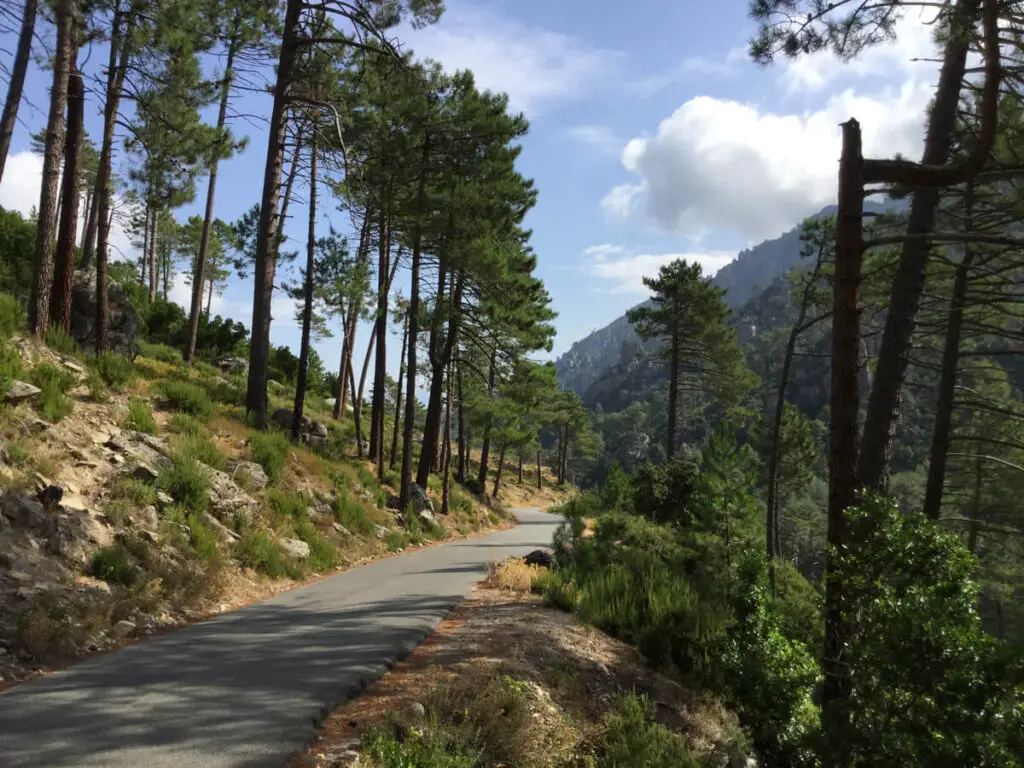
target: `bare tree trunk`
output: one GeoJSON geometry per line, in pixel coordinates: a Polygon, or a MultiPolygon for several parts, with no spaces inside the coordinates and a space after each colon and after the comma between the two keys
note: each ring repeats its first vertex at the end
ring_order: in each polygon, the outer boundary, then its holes
{"type": "MultiPolygon", "coordinates": [[[[347,392],[344,381],[351,377],[352,361],[358,317],[361,311],[362,296],[353,296],[346,320],[339,376],[339,395],[336,401],[333,416],[339,420],[344,418],[347,392]]],[[[368,207],[361,229],[359,246],[356,262],[357,268],[365,264],[368,257],[370,227],[372,219],[371,211],[368,207]]],[[[355,397],[355,390],[353,386],[352,391],[353,401],[355,397]]]]}
{"type": "Polygon", "coordinates": [[[54,245],[56,236],[57,210],[55,206],[60,170],[60,162],[64,141],[64,115],[73,43],[73,27],[75,12],[75,0],[60,0],[56,8],[57,44],[53,67],[53,73],[38,213],[38,224],[31,298],[29,309],[29,330],[40,338],[45,338],[49,317],[49,305],[52,287],[54,245]]]}
{"type": "MultiPolygon", "coordinates": [[[[484,426],[483,440],[481,450],[480,466],[478,470],[478,483],[482,493],[486,493],[485,489],[488,469],[491,425],[491,420],[488,416],[484,426]]],[[[491,352],[488,377],[488,393],[493,397],[495,385],[497,348],[491,352]]]]}
{"type": "Polygon", "coordinates": [[[151,196],[147,190],[145,209],[144,237],[142,250],[139,255],[139,261],[138,270],[140,287],[145,288],[147,280],[147,261],[149,250],[149,242],[151,234],[151,221],[152,213],[151,196]]]}
{"type": "Polygon", "coordinates": [[[540,490],[542,489],[542,477],[541,454],[541,448],[538,446],[536,454],[537,482],[537,489],[540,490]]]}
{"type": "Polygon", "coordinates": [[[30,60],[35,18],[37,13],[38,0],[25,0],[22,13],[22,23],[8,87],[8,91],[0,121],[0,180],[2,180],[5,165],[15,127],[28,65],[30,60]]]}
{"type": "Polygon", "coordinates": [[[518,453],[518,483],[521,484],[523,483],[523,457],[521,449],[518,453]]]}
{"type": "Polygon", "coordinates": [[[382,482],[385,469],[384,442],[384,434],[386,383],[386,344],[388,317],[388,304],[390,281],[387,277],[390,264],[390,217],[386,206],[382,206],[378,224],[379,288],[377,326],[374,389],[371,411],[371,430],[370,449],[371,457],[377,462],[378,480],[382,482]]]}
{"type": "Polygon", "coordinates": [[[403,336],[400,360],[400,368],[396,386],[396,401],[389,460],[389,468],[394,469],[396,462],[401,419],[402,395],[403,380],[406,368],[406,356],[409,333],[409,313],[407,309],[403,329],[403,336]]]}
{"type": "Polygon", "coordinates": [[[458,460],[456,480],[461,484],[465,483],[468,459],[468,431],[465,414],[462,367],[457,363],[456,371],[458,404],[458,419],[459,423],[458,436],[458,460]]]}
{"type": "Polygon", "coordinates": [[[152,214],[149,226],[151,227],[149,239],[148,264],[149,272],[149,294],[151,304],[156,301],[158,293],[158,283],[157,250],[156,245],[158,233],[157,228],[157,224],[159,217],[159,209],[155,205],[152,210],[152,214]]]}
{"type": "Polygon", "coordinates": [[[492,498],[497,499],[498,497],[500,482],[503,470],[505,457],[507,448],[507,444],[503,443],[500,450],[497,464],[496,475],[494,481],[492,493],[492,498]]]}
{"type": "Polygon", "coordinates": [[[283,167],[287,124],[286,113],[295,62],[296,40],[303,4],[302,0],[288,0],[283,22],[283,29],[272,113],[270,119],[257,242],[251,342],[246,408],[258,428],[265,428],[267,421],[267,370],[270,350],[269,327],[276,254],[280,236],[277,215],[280,183],[283,167]]]}
{"type": "Polygon", "coordinates": [[[441,465],[442,483],[442,501],[441,514],[445,515],[449,513],[450,502],[451,464],[452,453],[450,436],[451,428],[452,402],[452,361],[448,362],[446,377],[446,398],[444,422],[445,443],[446,449],[443,453],[441,465]]]}
{"type": "MultiPolygon", "coordinates": [[[[78,247],[84,251],[88,229],[91,222],[92,212],[93,190],[95,186],[90,186],[86,189],[85,196],[85,203],[84,207],[85,215],[81,234],[77,239],[78,247]]],[[[80,177],[79,182],[80,187],[83,181],[80,177]]]]}
{"type": "MultiPolygon", "coordinates": [[[[416,359],[418,326],[420,307],[420,268],[423,226],[418,215],[414,226],[411,259],[410,300],[408,311],[408,319],[409,336],[406,381],[406,398],[403,431],[403,441],[399,501],[399,510],[406,510],[411,497],[413,443],[415,415],[415,390],[417,363],[416,359]]],[[[422,149],[420,174],[416,202],[416,212],[421,215],[425,208],[425,196],[431,139],[429,132],[425,132],[422,149]]]]}
{"type": "MultiPolygon", "coordinates": [[[[371,330],[371,335],[369,339],[361,374],[358,391],[354,399],[353,406],[353,417],[358,438],[357,452],[357,456],[362,458],[363,454],[361,434],[361,422],[363,399],[365,384],[369,368],[370,359],[374,349],[377,328],[376,323],[371,330]]],[[[373,424],[371,423],[370,428],[372,433],[373,424]]]]}
{"type": "Polygon", "coordinates": [[[108,338],[108,248],[112,217],[110,183],[114,132],[128,59],[128,48],[129,22],[119,2],[113,18],[107,73],[107,81],[104,108],[104,129],[98,166],[96,191],[98,224],[96,252],[97,292],[97,310],[95,347],[97,354],[106,349],[108,338]]]}
{"type": "MultiPolygon", "coordinates": [[[[845,545],[845,511],[855,503],[858,440],[859,366],[860,331],[859,324],[859,290],[863,249],[863,163],[859,122],[853,119],[843,124],[843,153],[840,161],[833,298],[830,410],[829,500],[827,525],[829,545],[838,551],[845,545]]],[[[822,696],[823,718],[828,732],[840,733],[848,718],[848,701],[851,691],[850,672],[843,658],[849,629],[846,617],[846,597],[842,573],[829,573],[826,581],[824,677],[822,696]]]]}
{"type": "MultiPolygon", "coordinates": [[[[73,63],[68,83],[67,118],[68,122],[64,148],[63,205],[57,242],[55,278],[52,289],[50,307],[50,322],[67,332],[70,328],[73,281],[76,257],[75,245],[80,195],[78,185],[81,166],[81,150],[84,131],[84,90],[81,73],[73,63]]],[[[77,48],[71,52],[73,60],[77,54],[77,48]]]]}
{"type": "MultiPolygon", "coordinates": [[[[209,322],[211,312],[214,283],[212,279],[208,281],[208,290],[207,301],[205,310],[205,314],[209,322]]],[[[197,326],[197,332],[198,330],[198,324],[197,326]]],[[[194,348],[193,353],[194,355],[194,348]]]]}
{"type": "MultiPolygon", "coordinates": [[[[672,459],[675,454],[678,406],[678,390],[680,355],[680,341],[677,330],[673,329],[671,343],[670,366],[670,377],[668,403],[668,417],[666,447],[666,459],[672,459]]],[[[563,476],[560,482],[565,482],[563,476]]]]}
{"type": "MultiPolygon", "coordinates": [[[[940,190],[937,186],[915,188],[908,219],[907,232],[892,288],[886,322],[882,337],[874,383],[869,396],[857,474],[860,486],[880,490],[885,489],[912,341],[924,285],[931,244],[921,236],[934,230],[940,190]]],[[[922,161],[926,165],[939,166],[947,162],[958,113],[960,95],[971,38],[969,31],[977,18],[981,0],[959,0],[952,18],[953,34],[947,43],[934,102],[930,110],[922,161]]]]}
{"type": "Polygon", "coordinates": [[[314,286],[317,188],[317,146],[316,127],[311,128],[309,208],[306,267],[304,289],[303,320],[300,347],[299,362],[291,428],[291,440],[298,444],[303,413],[308,370],[314,286]]]}
{"type": "MultiPolygon", "coordinates": [[[[973,264],[975,250],[968,242],[964,247],[963,257],[956,270],[953,291],[951,298],[939,382],[935,421],[933,431],[924,504],[924,514],[937,521],[940,516],[947,463],[952,431],[952,422],[963,319],[970,270],[973,264]]],[[[968,182],[965,192],[964,231],[969,234],[973,229],[973,182],[968,182]]]]}
{"type": "Polygon", "coordinates": [[[82,259],[81,268],[86,269],[92,266],[96,248],[96,241],[99,225],[99,198],[96,192],[96,183],[94,182],[90,195],[90,201],[86,223],[83,234],[82,259]]]}
{"type": "MultiPolygon", "coordinates": [[[[192,281],[192,299],[189,320],[189,332],[184,351],[184,360],[190,363],[194,356],[197,338],[210,236],[213,220],[215,194],[219,163],[225,136],[226,115],[234,73],[234,61],[239,45],[240,12],[236,11],[234,22],[233,35],[228,45],[217,121],[218,151],[214,152],[209,170],[206,204],[199,248],[194,266],[192,281]]],[[[207,317],[212,299],[213,280],[210,280],[210,298],[207,305],[207,317]]]]}

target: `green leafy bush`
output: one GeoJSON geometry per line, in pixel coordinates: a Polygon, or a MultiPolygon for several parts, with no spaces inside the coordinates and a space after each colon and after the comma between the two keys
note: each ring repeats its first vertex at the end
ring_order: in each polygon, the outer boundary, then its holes
{"type": "Polygon", "coordinates": [[[24,330],[26,321],[24,310],[15,297],[7,293],[0,292],[0,338],[7,339],[24,330]]]}
{"type": "Polygon", "coordinates": [[[45,419],[55,422],[70,414],[73,408],[73,404],[66,394],[78,382],[70,372],[47,363],[41,363],[31,370],[29,377],[32,383],[40,388],[39,403],[41,413],[45,419]]]}
{"type": "Polygon", "coordinates": [[[103,510],[104,515],[115,525],[123,525],[128,518],[131,511],[131,506],[123,499],[114,499],[105,504],[103,510]]]}
{"type": "Polygon", "coordinates": [[[629,476],[617,462],[612,467],[602,484],[600,498],[602,507],[606,510],[613,510],[625,508],[632,500],[632,484],[629,476]]]}
{"type": "Polygon", "coordinates": [[[175,365],[181,365],[183,362],[183,357],[181,351],[168,345],[143,341],[138,341],[140,356],[175,365]]]}
{"type": "Polygon", "coordinates": [[[310,547],[309,566],[316,571],[326,571],[333,570],[339,564],[339,553],[333,545],[321,536],[311,521],[307,518],[300,518],[295,525],[296,534],[310,547]]]}
{"type": "Polygon", "coordinates": [[[111,495],[112,499],[126,500],[137,506],[148,506],[157,504],[157,491],[152,485],[131,477],[121,476],[114,481],[111,488],[111,495]]]}
{"type": "Polygon", "coordinates": [[[59,326],[55,325],[50,325],[47,329],[45,337],[46,345],[53,351],[69,356],[78,356],[80,352],[77,342],[69,333],[59,326]]]}
{"type": "Polygon", "coordinates": [[[125,428],[148,434],[156,434],[158,430],[158,426],[148,401],[139,397],[130,397],[128,405],[128,414],[124,423],[125,428]]]}
{"type": "Polygon", "coordinates": [[[18,379],[23,375],[23,370],[21,357],[16,349],[4,339],[0,339],[0,393],[6,393],[10,388],[13,380],[18,379]]]}
{"type": "Polygon", "coordinates": [[[690,748],[685,737],[669,730],[654,720],[653,708],[646,697],[628,694],[620,697],[613,710],[603,716],[600,733],[595,750],[599,765],[614,766],[620,768],[701,768],[704,764],[699,753],[690,748]]]}
{"type": "Polygon", "coordinates": [[[4,450],[6,461],[13,466],[20,467],[26,465],[29,460],[29,456],[25,449],[18,445],[10,444],[4,450]]]}
{"type": "Polygon", "coordinates": [[[204,430],[203,422],[190,415],[185,413],[176,412],[171,414],[168,420],[168,427],[172,432],[189,437],[198,437],[202,435],[204,430]]]}
{"type": "Polygon", "coordinates": [[[159,390],[168,401],[173,409],[183,412],[204,420],[208,419],[213,414],[214,405],[205,389],[195,384],[178,379],[166,379],[160,383],[159,390]]]}
{"type": "Polygon", "coordinates": [[[195,454],[187,450],[176,450],[171,455],[171,466],[161,474],[160,481],[165,490],[180,504],[187,509],[197,512],[205,511],[209,503],[210,479],[195,454]]]}
{"type": "Polygon", "coordinates": [[[271,482],[276,482],[282,477],[287,457],[291,449],[291,444],[284,433],[276,431],[250,433],[248,440],[248,447],[252,460],[261,466],[271,482]]]}
{"type": "Polygon", "coordinates": [[[361,504],[351,498],[349,494],[344,488],[339,486],[336,490],[336,495],[333,505],[335,519],[350,532],[357,535],[368,536],[374,534],[374,524],[361,504]]]}
{"type": "Polygon", "coordinates": [[[105,581],[129,587],[137,583],[141,575],[141,570],[135,562],[128,550],[120,543],[99,549],[94,554],[90,566],[90,574],[105,581]]]}
{"type": "Polygon", "coordinates": [[[189,513],[186,518],[186,524],[189,530],[190,548],[201,560],[209,561],[219,558],[218,539],[212,527],[208,524],[196,513],[189,513]]]}
{"type": "Polygon", "coordinates": [[[227,467],[227,458],[212,440],[201,435],[183,437],[180,444],[183,450],[191,454],[200,462],[214,469],[224,471],[227,467]]]}
{"type": "Polygon", "coordinates": [[[633,503],[636,513],[647,517],[659,523],[678,522],[685,525],[692,521],[693,513],[690,507],[697,484],[699,472],[696,465],[682,459],[673,459],[660,464],[645,463],[639,467],[632,481],[633,503]]]}
{"type": "Polygon", "coordinates": [[[110,394],[106,383],[96,369],[90,368],[87,374],[86,385],[89,389],[90,397],[97,403],[105,403],[109,401],[110,394]]]}
{"type": "Polygon", "coordinates": [[[286,576],[301,577],[301,568],[296,564],[290,561],[285,557],[276,543],[264,531],[247,531],[235,545],[234,555],[242,565],[263,573],[272,578],[281,578],[286,576]]]}
{"type": "Polygon", "coordinates": [[[283,518],[294,520],[302,520],[307,519],[308,504],[306,498],[301,495],[277,488],[269,488],[264,497],[274,511],[283,518]]]}
{"type": "Polygon", "coordinates": [[[105,382],[110,386],[117,389],[121,389],[134,380],[136,375],[132,361],[126,357],[110,351],[105,351],[97,356],[92,364],[105,382]]]}

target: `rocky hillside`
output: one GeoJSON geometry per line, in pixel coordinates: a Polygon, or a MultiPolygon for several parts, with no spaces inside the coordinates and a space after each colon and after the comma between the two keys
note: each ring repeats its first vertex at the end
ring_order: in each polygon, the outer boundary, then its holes
{"type": "MultiPolygon", "coordinates": [[[[432,497],[439,497],[440,483],[415,491],[414,507],[404,515],[396,509],[395,472],[379,484],[367,463],[352,457],[351,419],[335,423],[325,402],[309,401],[300,445],[293,445],[281,431],[250,431],[244,417],[245,378],[236,361],[226,360],[222,368],[200,362],[189,369],[174,349],[139,342],[143,355],[134,359],[111,353],[97,357],[80,355],[72,338],[50,332],[51,347],[26,339],[0,340],[0,600],[0,686],[24,679],[46,668],[261,598],[311,577],[408,547],[504,524],[501,509],[454,487],[448,516],[435,515],[432,497]]],[[[290,389],[273,382],[269,395],[277,422],[290,423],[290,389]]]]}

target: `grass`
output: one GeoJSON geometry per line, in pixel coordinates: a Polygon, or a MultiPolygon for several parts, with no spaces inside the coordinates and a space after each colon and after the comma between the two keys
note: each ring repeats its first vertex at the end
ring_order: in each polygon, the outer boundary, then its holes
{"type": "Polygon", "coordinates": [[[125,499],[115,499],[106,503],[103,509],[103,513],[113,525],[119,526],[124,524],[128,518],[132,507],[125,499]]]}
{"type": "Polygon", "coordinates": [[[59,421],[71,413],[73,409],[73,403],[65,394],[77,384],[77,379],[69,372],[47,363],[41,363],[31,370],[29,377],[31,382],[41,390],[39,397],[39,405],[40,411],[45,419],[52,422],[59,421]]]}
{"type": "Polygon", "coordinates": [[[405,534],[397,531],[390,531],[385,540],[385,545],[390,552],[396,552],[405,548],[409,543],[405,534]]]}
{"type": "Polygon", "coordinates": [[[683,735],[671,731],[654,720],[653,707],[646,697],[626,694],[618,700],[614,709],[603,717],[600,735],[595,751],[599,764],[624,768],[700,768],[703,764],[698,753],[691,749],[683,735]]]}
{"type": "Polygon", "coordinates": [[[529,565],[519,558],[510,557],[504,560],[488,564],[485,585],[492,588],[521,592],[530,592],[534,582],[546,569],[536,565],[529,565]]]}
{"type": "Polygon", "coordinates": [[[217,537],[212,527],[204,521],[195,513],[190,513],[185,518],[185,524],[189,530],[190,548],[201,560],[210,561],[217,559],[220,555],[217,537]]]}
{"type": "Polygon", "coordinates": [[[291,449],[291,444],[284,433],[275,431],[253,432],[248,439],[248,444],[250,455],[253,461],[259,464],[272,482],[279,481],[283,473],[286,460],[291,449]]]}
{"type": "Polygon", "coordinates": [[[192,455],[200,462],[214,469],[224,471],[227,467],[227,458],[212,440],[201,435],[191,435],[182,437],[180,441],[176,441],[183,451],[192,455]]]}
{"type": "Polygon", "coordinates": [[[166,379],[160,383],[159,389],[174,410],[180,411],[191,415],[203,420],[207,419],[213,414],[214,404],[205,389],[195,384],[178,379],[166,379]]]}
{"type": "Polygon", "coordinates": [[[173,364],[152,359],[145,357],[138,357],[134,363],[135,369],[137,373],[147,379],[163,380],[180,373],[180,369],[173,364]]]}
{"type": "Polygon", "coordinates": [[[160,481],[167,492],[181,505],[191,511],[198,512],[205,511],[209,503],[209,494],[210,482],[196,455],[189,450],[178,450],[171,453],[171,466],[161,474],[160,481]]]}
{"type": "Polygon", "coordinates": [[[92,363],[93,367],[97,370],[106,384],[116,389],[122,389],[136,379],[136,373],[132,361],[126,357],[110,351],[106,351],[99,354],[92,363]]]}
{"type": "Polygon", "coordinates": [[[105,581],[128,587],[133,586],[139,579],[141,575],[141,570],[125,546],[119,543],[112,546],[102,548],[96,551],[92,559],[89,570],[90,574],[105,581]]]}
{"type": "Polygon", "coordinates": [[[301,568],[295,563],[288,560],[277,545],[266,532],[252,530],[245,533],[239,541],[235,544],[234,553],[240,564],[262,573],[272,578],[281,578],[287,576],[298,578],[302,575],[301,568]]]}
{"type": "Polygon", "coordinates": [[[296,535],[311,547],[308,563],[313,570],[320,572],[332,570],[339,564],[340,557],[336,548],[321,535],[313,524],[307,517],[298,521],[295,527],[296,535]]]}
{"type": "Polygon", "coordinates": [[[128,405],[128,414],[124,423],[125,428],[148,434],[157,434],[158,426],[148,401],[139,397],[130,397],[128,405]]]}
{"type": "Polygon", "coordinates": [[[110,397],[108,386],[99,373],[94,368],[90,368],[87,373],[86,384],[89,390],[90,396],[94,402],[102,404],[108,402],[110,397]]]}
{"type": "Polygon", "coordinates": [[[361,504],[351,498],[344,487],[338,486],[336,490],[336,496],[333,504],[335,520],[355,535],[369,536],[373,534],[375,529],[374,523],[370,518],[361,504]]]}
{"type": "Polygon", "coordinates": [[[301,495],[277,488],[268,488],[264,498],[277,515],[283,518],[297,521],[307,519],[307,513],[308,505],[306,499],[301,495]]]}
{"type": "MultiPolygon", "coordinates": [[[[0,338],[0,394],[5,394],[9,389],[13,380],[18,379],[22,376],[22,361],[18,351],[4,340],[0,338]]],[[[5,294],[0,294],[0,299],[5,298],[5,294]]]]}
{"type": "Polygon", "coordinates": [[[52,350],[64,355],[71,356],[77,356],[81,354],[77,343],[73,337],[61,327],[54,325],[50,325],[47,329],[45,337],[46,345],[52,350]]]}
{"type": "Polygon", "coordinates": [[[26,321],[24,310],[18,300],[8,293],[0,293],[0,337],[7,339],[24,330],[26,321]]]}
{"type": "Polygon", "coordinates": [[[190,437],[197,437],[203,434],[204,428],[203,423],[194,417],[185,413],[175,412],[170,415],[167,426],[171,432],[190,437]]]}
{"type": "Polygon", "coordinates": [[[10,444],[5,448],[6,461],[14,466],[19,467],[26,465],[30,459],[29,455],[25,449],[18,445],[14,444],[10,444]]]}
{"type": "Polygon", "coordinates": [[[245,404],[246,393],[245,386],[237,380],[227,381],[219,377],[205,380],[203,385],[211,398],[221,404],[233,406],[241,406],[245,404]]]}
{"type": "Polygon", "coordinates": [[[138,343],[140,355],[146,358],[174,365],[179,365],[183,364],[183,357],[181,351],[175,348],[166,345],[139,341],[138,343]]]}
{"type": "Polygon", "coordinates": [[[131,477],[122,476],[116,479],[111,489],[111,495],[112,499],[128,501],[137,506],[157,505],[157,491],[152,485],[131,477]]]}

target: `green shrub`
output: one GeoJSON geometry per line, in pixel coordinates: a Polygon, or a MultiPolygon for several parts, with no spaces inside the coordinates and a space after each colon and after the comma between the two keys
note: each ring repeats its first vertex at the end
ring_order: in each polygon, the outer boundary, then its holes
{"type": "Polygon", "coordinates": [[[701,768],[704,764],[699,753],[690,748],[685,737],[668,729],[654,720],[653,708],[646,697],[627,694],[618,699],[613,710],[604,715],[595,751],[600,765],[614,766],[620,768],[701,768]]]}
{"type": "Polygon", "coordinates": [[[215,401],[226,405],[239,406],[244,405],[246,400],[246,388],[237,382],[229,382],[218,377],[210,380],[204,380],[203,384],[210,397],[215,401]]]}
{"type": "Polygon", "coordinates": [[[29,377],[32,383],[40,389],[39,401],[40,411],[46,420],[55,422],[60,420],[71,413],[73,409],[73,404],[66,394],[78,381],[70,372],[47,363],[41,363],[31,370],[29,377]]]}
{"type": "Polygon", "coordinates": [[[389,486],[396,489],[399,487],[400,480],[400,476],[397,471],[389,469],[385,469],[384,476],[384,483],[389,486]]]}
{"type": "Polygon", "coordinates": [[[166,379],[160,383],[159,390],[168,401],[173,409],[189,414],[204,420],[209,418],[213,413],[214,405],[205,389],[195,384],[177,379],[166,379]]]}
{"type": "Polygon", "coordinates": [[[375,529],[373,521],[369,518],[363,506],[351,498],[346,490],[339,486],[336,490],[336,495],[333,505],[335,519],[350,532],[357,535],[368,536],[372,535],[375,529]]]}
{"type": "Polygon", "coordinates": [[[217,536],[212,527],[208,524],[196,513],[189,513],[184,521],[189,530],[190,538],[190,548],[201,560],[208,561],[213,560],[219,557],[218,541],[217,536]]]}
{"type": "Polygon", "coordinates": [[[139,354],[144,357],[175,365],[179,365],[183,363],[183,357],[181,351],[175,348],[162,344],[138,341],[139,354]]]}
{"type": "Polygon", "coordinates": [[[111,488],[111,498],[128,501],[137,506],[157,505],[157,491],[152,485],[131,477],[121,476],[116,479],[111,488]]]}
{"type": "Polygon", "coordinates": [[[128,518],[132,507],[123,499],[114,499],[104,505],[103,512],[110,522],[115,525],[123,525],[128,518]]]}
{"type": "Polygon", "coordinates": [[[29,455],[21,446],[14,444],[10,444],[5,448],[6,461],[12,465],[18,467],[26,465],[29,459],[29,455]]]}
{"type": "Polygon", "coordinates": [[[284,433],[276,431],[250,433],[248,441],[248,446],[251,458],[263,468],[271,482],[276,482],[281,478],[287,457],[291,449],[291,444],[284,433]]]}
{"type": "Polygon", "coordinates": [[[310,546],[310,555],[308,561],[309,566],[316,571],[327,571],[335,569],[339,562],[339,554],[334,546],[321,536],[311,521],[307,517],[298,521],[295,527],[298,537],[310,546]]]}
{"type": "Polygon", "coordinates": [[[126,357],[110,351],[105,351],[98,355],[93,362],[93,365],[105,382],[110,386],[117,389],[121,389],[134,380],[136,376],[132,361],[126,357]]]}
{"type": "Polygon", "coordinates": [[[385,540],[386,547],[391,552],[396,552],[403,549],[409,544],[406,536],[400,532],[394,531],[390,531],[385,540]]]}
{"type": "Polygon", "coordinates": [[[210,482],[207,474],[194,453],[186,450],[179,450],[171,453],[171,466],[161,474],[160,481],[165,490],[180,504],[187,509],[197,512],[205,511],[208,505],[210,482]]]}
{"type": "Polygon", "coordinates": [[[622,509],[632,502],[632,484],[629,476],[618,463],[615,463],[602,484],[600,495],[601,506],[607,510],[622,509]]]}
{"type": "Polygon", "coordinates": [[[78,356],[80,352],[78,345],[74,338],[60,326],[54,325],[50,325],[47,329],[45,337],[46,345],[52,350],[61,354],[69,356],[78,356]]]}
{"type": "Polygon", "coordinates": [[[198,437],[202,435],[204,430],[204,426],[202,422],[190,415],[185,413],[176,412],[171,414],[168,420],[168,427],[171,432],[189,437],[198,437]]]}
{"type": "Polygon", "coordinates": [[[94,553],[90,567],[90,574],[108,582],[130,587],[137,583],[141,575],[141,570],[135,563],[128,550],[120,543],[112,546],[101,548],[94,553]]]}
{"type": "Polygon", "coordinates": [[[636,513],[661,523],[678,522],[685,525],[693,521],[693,512],[691,508],[692,499],[696,489],[699,472],[696,464],[677,458],[659,464],[647,463],[640,466],[632,481],[633,503],[636,513]]]}
{"type": "Polygon", "coordinates": [[[543,571],[534,578],[532,590],[538,592],[544,596],[546,604],[564,611],[571,612],[575,610],[578,602],[578,592],[572,582],[564,579],[557,571],[543,571]]]}
{"type": "Polygon", "coordinates": [[[264,497],[274,511],[283,518],[299,521],[307,519],[308,502],[302,495],[275,488],[269,488],[264,497]]]}
{"type": "Polygon", "coordinates": [[[235,545],[234,555],[242,565],[263,573],[272,578],[281,578],[286,576],[301,577],[301,569],[294,563],[288,561],[276,543],[264,531],[247,531],[235,545]]]}
{"type": "Polygon", "coordinates": [[[128,414],[124,424],[125,428],[148,434],[156,434],[158,430],[158,426],[148,401],[139,397],[130,397],[128,405],[128,414]]]}
{"type": "MultiPolygon", "coordinates": [[[[23,375],[22,361],[20,355],[16,349],[4,339],[0,339],[0,393],[6,394],[10,388],[13,380],[18,379],[23,375]]],[[[1,299],[4,294],[0,294],[1,299]]]]}
{"type": "Polygon", "coordinates": [[[26,326],[25,312],[15,297],[0,291],[0,338],[7,339],[24,330],[26,326]]]}
{"type": "Polygon", "coordinates": [[[191,454],[199,461],[209,467],[222,471],[227,468],[227,458],[212,440],[202,436],[198,435],[182,437],[180,444],[183,450],[191,454]]]}
{"type": "Polygon", "coordinates": [[[90,395],[95,402],[101,404],[109,401],[109,390],[106,383],[96,369],[90,368],[87,373],[86,386],[88,387],[90,395]]]}
{"type": "Polygon", "coordinates": [[[442,480],[440,476],[431,474],[432,475],[428,475],[427,484],[427,488],[435,493],[440,494],[442,491],[442,480]]]}

